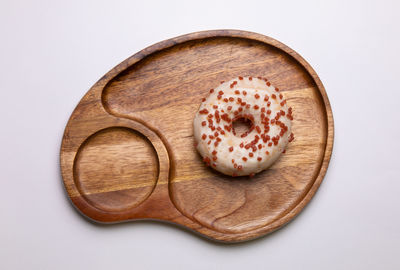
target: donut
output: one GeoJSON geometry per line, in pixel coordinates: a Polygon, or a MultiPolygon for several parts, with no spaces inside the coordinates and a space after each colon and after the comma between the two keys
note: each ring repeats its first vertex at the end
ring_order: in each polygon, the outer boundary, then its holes
{"type": "Polygon", "coordinates": [[[209,90],[208,96],[204,98],[194,118],[193,127],[196,148],[206,165],[226,175],[235,176],[251,176],[271,166],[285,150],[288,143],[295,139],[291,130],[293,117],[292,108],[288,107],[287,103],[279,89],[273,86],[267,79],[259,77],[239,77],[226,82],[222,82],[217,88],[209,90]],[[234,127],[234,122],[245,119],[252,122],[249,130],[241,134],[237,134],[234,127]]]}

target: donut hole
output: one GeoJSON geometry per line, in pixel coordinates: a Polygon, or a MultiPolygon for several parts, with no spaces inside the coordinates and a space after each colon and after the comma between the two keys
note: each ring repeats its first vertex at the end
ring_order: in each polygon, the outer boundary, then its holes
{"type": "Polygon", "coordinates": [[[238,137],[244,137],[249,133],[251,132],[254,127],[253,126],[253,120],[248,117],[244,116],[240,116],[236,118],[234,118],[232,124],[233,130],[233,134],[238,137]]]}

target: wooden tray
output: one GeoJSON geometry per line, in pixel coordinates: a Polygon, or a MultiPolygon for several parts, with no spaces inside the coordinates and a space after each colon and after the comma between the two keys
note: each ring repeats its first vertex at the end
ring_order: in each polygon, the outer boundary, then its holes
{"type": "Polygon", "coordinates": [[[155,44],[137,53],[114,68],[98,81],[82,99],[72,114],[66,127],[61,149],[61,166],[64,183],[72,203],[87,217],[100,222],[116,222],[139,219],[156,219],[180,224],[213,239],[229,242],[249,240],[266,234],[282,226],[296,216],[310,200],[321,183],[327,169],[333,145],[333,116],[326,93],[316,73],[304,59],[291,49],[274,39],[254,33],[232,30],[216,30],[189,34],[155,44]],[[282,90],[294,112],[293,130],[295,138],[286,151],[272,167],[251,179],[247,177],[233,178],[225,176],[205,167],[194,147],[192,123],[194,115],[209,89],[238,75],[264,76],[282,90]]]}

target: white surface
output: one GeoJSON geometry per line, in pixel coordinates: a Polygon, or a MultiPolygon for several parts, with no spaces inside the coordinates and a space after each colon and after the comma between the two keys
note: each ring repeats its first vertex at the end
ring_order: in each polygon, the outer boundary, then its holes
{"type": "Polygon", "coordinates": [[[400,216],[399,121],[400,97],[399,82],[400,46],[398,1],[292,1],[232,1],[218,4],[213,1],[178,2],[128,1],[93,2],[69,1],[2,1],[0,5],[0,86],[2,103],[0,107],[1,176],[0,201],[0,269],[280,269],[400,269],[400,216]],[[256,241],[238,245],[222,245],[204,240],[176,227],[158,223],[141,222],[112,226],[101,226],[90,223],[75,211],[67,199],[62,186],[58,161],[59,149],[64,127],[72,111],[85,92],[104,74],[121,61],[141,49],[158,41],[194,31],[220,28],[233,28],[253,31],[274,37],[297,51],[315,68],[325,86],[333,108],[336,134],[333,157],[325,180],[313,200],[295,220],[276,233],[256,241]]]}

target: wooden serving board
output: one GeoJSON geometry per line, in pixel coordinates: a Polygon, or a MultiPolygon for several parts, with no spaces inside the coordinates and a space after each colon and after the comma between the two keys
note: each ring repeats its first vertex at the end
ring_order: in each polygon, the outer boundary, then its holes
{"type": "Polygon", "coordinates": [[[210,238],[227,242],[245,241],[264,235],[282,226],[296,216],[310,200],[321,183],[327,169],[333,145],[333,118],[326,92],[316,73],[304,59],[291,49],[274,39],[254,33],[232,30],[217,30],[189,34],[155,44],[137,53],[114,68],[98,81],[82,99],[72,114],[66,127],[61,149],[61,168],[65,186],[72,203],[86,216],[98,222],[117,222],[139,219],[157,219],[183,225],[210,238]],[[264,76],[283,92],[289,106],[293,107],[294,120],[292,130],[296,137],[286,151],[270,169],[258,174],[254,178],[225,176],[205,166],[195,149],[192,124],[195,113],[209,89],[235,76],[264,76]]]}

